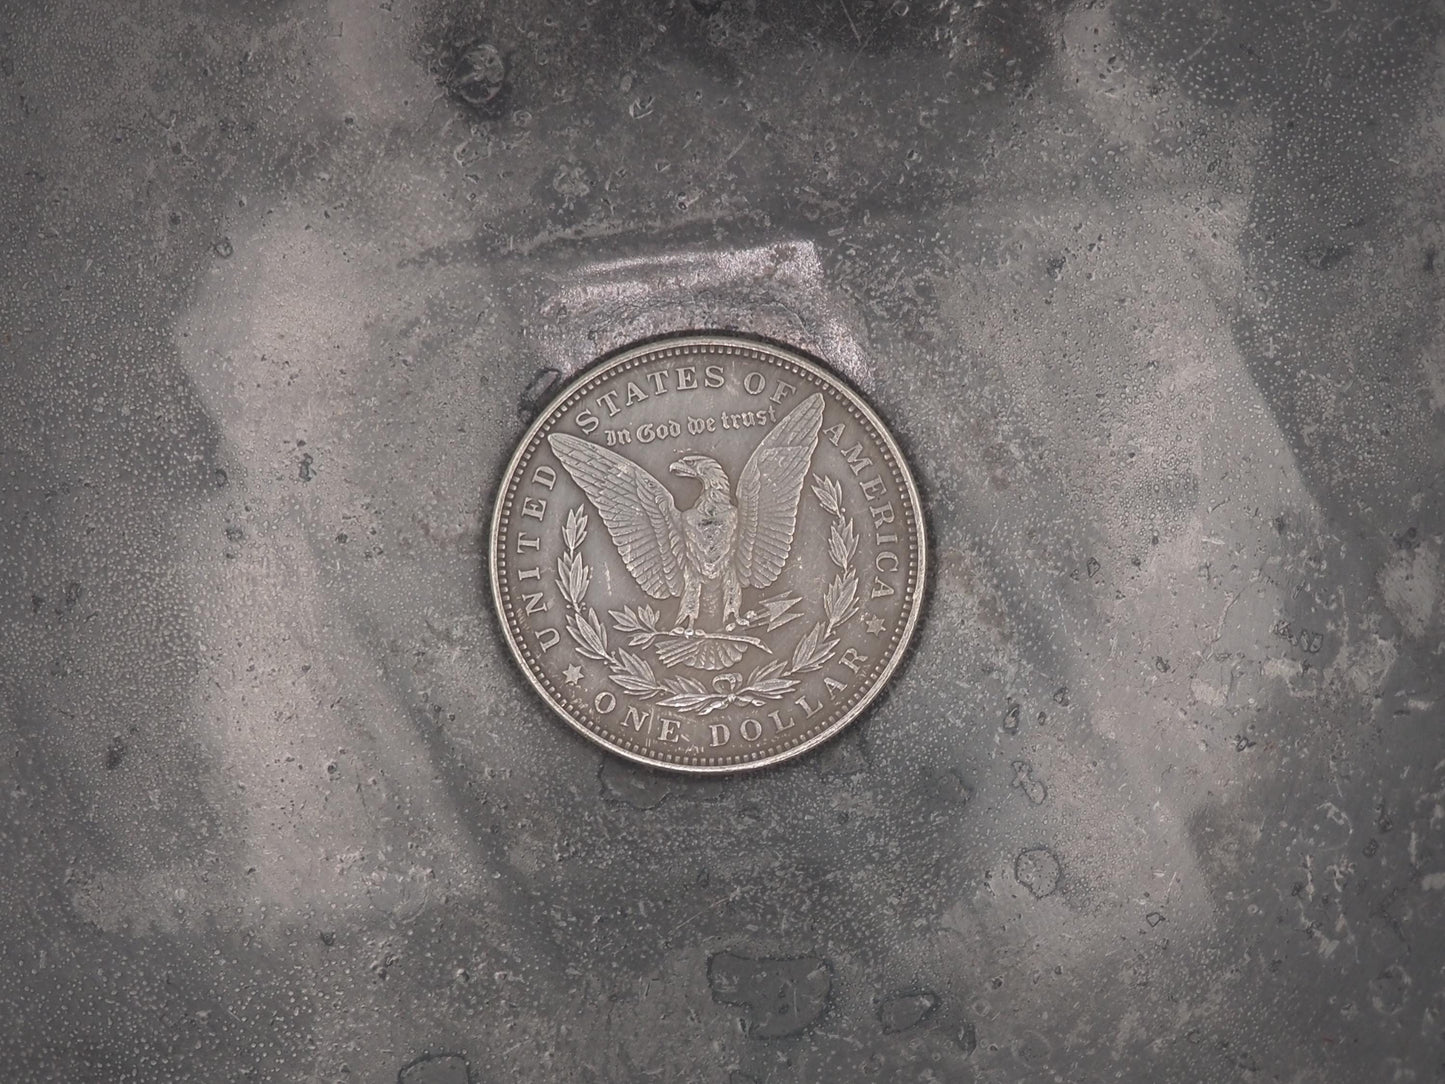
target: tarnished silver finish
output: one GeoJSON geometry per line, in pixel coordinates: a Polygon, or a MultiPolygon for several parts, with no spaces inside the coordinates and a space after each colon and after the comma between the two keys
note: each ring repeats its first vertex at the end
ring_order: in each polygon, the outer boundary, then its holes
{"type": "Polygon", "coordinates": [[[863,712],[898,667],[917,623],[925,575],[925,542],[919,494],[898,446],[866,402],[822,366],[784,347],[734,336],[691,334],[633,347],[581,374],[542,412],[522,440],[499,489],[490,538],[492,590],[508,644],[535,688],[564,719],[590,738],[630,759],[686,772],[728,772],[764,766],[797,755],[832,736],[863,712]]]}

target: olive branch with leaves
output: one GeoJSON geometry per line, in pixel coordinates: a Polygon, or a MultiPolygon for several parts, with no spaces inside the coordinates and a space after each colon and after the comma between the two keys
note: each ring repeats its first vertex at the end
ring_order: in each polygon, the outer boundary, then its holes
{"type": "Polygon", "coordinates": [[[823,595],[824,616],[802,636],[787,659],[775,659],[754,669],[745,681],[737,672],[717,675],[710,689],[694,678],[682,675],[658,677],[651,664],[629,648],[643,648],[670,632],[658,626],[661,614],[649,605],[608,611],[615,633],[628,636],[627,647],[609,647],[607,628],[587,600],[592,574],[580,551],[588,531],[588,514],[582,504],[568,512],[563,529],[565,552],[557,561],[558,588],[566,604],[566,629],[580,656],[606,665],[609,679],[626,693],[685,714],[705,715],[734,704],[757,707],[780,699],[800,686],[799,676],[817,671],[833,659],[840,641],[834,632],[858,613],[858,575],[853,563],[859,539],[853,521],[842,510],[842,486],[830,477],[813,474],[812,490],[822,508],[835,518],[829,533],[828,554],[838,570],[823,595]]]}

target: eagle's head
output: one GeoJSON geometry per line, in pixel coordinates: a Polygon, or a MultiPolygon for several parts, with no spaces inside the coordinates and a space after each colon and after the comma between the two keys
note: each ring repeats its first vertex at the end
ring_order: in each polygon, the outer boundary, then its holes
{"type": "Polygon", "coordinates": [[[669,471],[680,476],[698,479],[705,488],[720,488],[726,492],[729,483],[726,473],[718,461],[706,456],[689,454],[682,456],[670,465],[669,471]]]}

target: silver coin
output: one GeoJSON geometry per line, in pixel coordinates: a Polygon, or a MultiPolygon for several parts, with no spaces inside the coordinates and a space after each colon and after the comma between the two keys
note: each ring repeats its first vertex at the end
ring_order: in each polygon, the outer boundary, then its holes
{"type": "Polygon", "coordinates": [[[490,542],[492,590],[504,634],[526,677],[557,714],[586,736],[625,758],[683,772],[722,773],[756,768],[799,755],[835,734],[860,715],[893,675],[917,626],[925,580],[926,544],[919,494],[896,442],[862,398],[819,364],[780,346],[720,334],[665,339],[631,348],[582,372],[538,415],[509,464],[495,505],[490,542]]]}

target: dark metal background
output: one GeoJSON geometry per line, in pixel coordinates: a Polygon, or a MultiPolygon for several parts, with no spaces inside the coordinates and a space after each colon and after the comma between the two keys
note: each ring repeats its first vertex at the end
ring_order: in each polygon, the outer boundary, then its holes
{"type": "Polygon", "coordinates": [[[611,1082],[1426,1080],[1445,1079],[1445,763],[1442,635],[1445,105],[1439,3],[664,2],[91,3],[9,4],[0,28],[0,1076],[27,1081],[611,1082]],[[550,376],[650,333],[734,325],[824,355],[863,387],[907,448],[927,498],[938,572],[916,655],[871,715],[813,757],[755,777],[707,782],[657,776],[603,756],[548,715],[507,659],[485,597],[482,535],[496,477],[550,376]]]}

